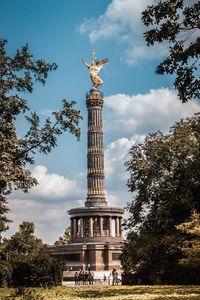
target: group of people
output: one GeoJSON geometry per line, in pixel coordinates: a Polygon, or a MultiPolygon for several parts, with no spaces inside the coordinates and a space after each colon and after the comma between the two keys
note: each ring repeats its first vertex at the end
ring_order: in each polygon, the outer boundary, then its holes
{"type": "MultiPolygon", "coordinates": [[[[74,275],[75,283],[75,285],[93,285],[94,283],[94,273],[89,270],[90,271],[85,271],[81,270],[78,272],[76,271],[74,275]]],[[[107,277],[104,273],[103,275],[103,279],[102,283],[111,285],[111,277],[112,279],[112,285],[118,285],[120,281],[119,279],[117,270],[114,267],[112,271],[110,274],[107,279],[107,277]]]]}
{"type": "Polygon", "coordinates": [[[75,272],[75,276],[74,274],[75,280],[75,285],[93,285],[94,279],[94,274],[89,271],[85,271],[85,272],[82,270],[78,271],[80,272],[75,272]]]}

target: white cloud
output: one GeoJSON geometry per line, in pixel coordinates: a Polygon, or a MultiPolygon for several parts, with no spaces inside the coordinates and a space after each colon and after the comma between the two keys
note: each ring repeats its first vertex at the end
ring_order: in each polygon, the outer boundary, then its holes
{"type": "Polygon", "coordinates": [[[200,110],[200,105],[196,102],[193,101],[183,104],[178,100],[176,91],[165,88],[152,90],[146,94],[129,95],[121,94],[112,95],[105,98],[105,106],[112,111],[106,112],[105,127],[107,131],[115,131],[124,136],[131,136],[134,134],[145,134],[159,130],[165,131],[165,132],[169,130],[170,125],[182,118],[189,116],[200,110]],[[112,118],[108,118],[107,114],[112,115],[112,118]]]}
{"type": "Polygon", "coordinates": [[[9,205],[10,211],[8,216],[13,222],[9,226],[9,231],[5,235],[6,237],[11,235],[15,233],[18,229],[19,225],[24,221],[30,221],[34,222],[35,228],[35,234],[46,242],[49,243],[53,243],[59,236],[63,234],[64,230],[68,225],[67,223],[68,219],[66,218],[67,212],[69,208],[67,204],[61,203],[47,204],[42,202],[40,203],[33,200],[29,198],[27,199],[11,198],[13,199],[9,199],[9,205]]]}
{"type": "Polygon", "coordinates": [[[147,47],[143,38],[143,33],[147,30],[142,23],[141,18],[141,12],[144,11],[147,6],[152,4],[156,1],[152,0],[113,0],[108,6],[105,12],[97,18],[87,19],[80,25],[80,32],[84,34],[88,34],[88,37],[91,43],[95,43],[97,41],[101,39],[116,38],[127,46],[127,50],[125,52],[125,56],[123,60],[130,65],[135,64],[146,59],[153,59],[162,56],[166,53],[166,48],[161,45],[157,45],[151,48],[147,47]]]}
{"type": "Polygon", "coordinates": [[[41,165],[37,165],[33,170],[32,173],[33,177],[37,179],[39,185],[31,189],[31,193],[33,196],[48,197],[52,198],[68,196],[74,189],[76,185],[76,181],[74,180],[70,180],[66,178],[63,176],[53,173],[48,173],[48,171],[46,167],[41,165]]]}
{"type": "Polygon", "coordinates": [[[102,38],[107,38],[120,33],[131,30],[132,31],[137,30],[140,25],[140,15],[147,5],[153,2],[150,0],[113,0],[108,6],[104,14],[99,16],[97,19],[91,18],[93,19],[88,19],[83,22],[80,27],[80,33],[88,33],[90,41],[94,42],[102,38]]]}
{"type": "Polygon", "coordinates": [[[40,165],[34,168],[32,174],[39,181],[39,185],[35,188],[32,188],[28,194],[24,194],[21,192],[13,193],[9,199],[9,205],[10,211],[8,216],[13,222],[9,225],[10,229],[4,236],[9,236],[13,234],[18,230],[18,226],[24,221],[30,221],[34,222],[36,230],[36,235],[44,240],[44,242],[50,243],[54,243],[58,237],[62,235],[66,227],[69,226],[69,218],[67,212],[70,209],[74,207],[84,206],[84,202],[86,195],[86,188],[85,184],[86,178],[86,174],[82,172],[77,174],[73,180],[70,180],[58,174],[48,172],[47,167],[40,165]]]}
{"type": "Polygon", "coordinates": [[[49,172],[45,166],[39,165],[32,170],[32,174],[38,181],[39,185],[31,189],[27,195],[21,192],[14,192],[9,198],[9,205],[10,211],[8,216],[13,222],[9,225],[10,229],[4,236],[9,236],[13,234],[18,230],[18,226],[24,221],[33,221],[36,228],[36,235],[48,243],[53,243],[58,237],[62,235],[65,229],[69,224],[69,218],[67,215],[67,211],[73,207],[84,206],[84,202],[86,195],[86,174],[83,172],[78,173],[73,180],[68,179],[61,175],[49,172]]]}
{"type": "Polygon", "coordinates": [[[140,44],[139,40],[137,45],[137,41],[134,45],[129,45],[129,46],[125,52],[124,62],[125,61],[128,65],[133,65],[137,64],[142,61],[145,60],[151,59],[155,59],[159,57],[164,57],[167,53],[166,47],[165,43],[163,44],[154,45],[150,47],[146,46],[142,40],[140,44]]]}
{"type": "Polygon", "coordinates": [[[119,207],[120,205],[120,200],[117,196],[107,193],[106,194],[106,198],[108,202],[108,205],[112,207],[119,207]]]}
{"type": "Polygon", "coordinates": [[[127,159],[128,153],[132,145],[143,141],[144,140],[144,136],[135,135],[135,136],[130,139],[126,138],[120,138],[115,141],[110,143],[105,150],[105,172],[107,181],[111,180],[112,176],[114,175],[115,180],[120,179],[124,180],[125,176],[124,175],[123,167],[124,163],[127,159]],[[118,170],[119,172],[117,172],[117,168],[118,170]],[[119,170],[120,167],[120,171],[119,170]]]}
{"type": "Polygon", "coordinates": [[[145,136],[141,135],[135,135],[130,138],[120,138],[113,142],[108,145],[105,150],[105,183],[107,194],[107,198],[109,205],[116,206],[124,208],[126,205],[126,203],[131,201],[132,195],[128,191],[127,184],[127,180],[129,175],[125,168],[124,163],[128,160],[129,156],[129,151],[131,147],[136,144],[144,141],[145,136]]]}

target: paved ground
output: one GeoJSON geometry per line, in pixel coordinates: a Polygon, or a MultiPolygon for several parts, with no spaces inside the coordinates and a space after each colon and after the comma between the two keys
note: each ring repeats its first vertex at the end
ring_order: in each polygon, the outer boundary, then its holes
{"type": "MultiPolygon", "coordinates": [[[[94,282],[93,285],[97,286],[98,285],[102,285],[100,286],[106,285],[108,285],[106,286],[113,284],[110,282],[105,282],[98,280],[94,282]]],[[[65,281],[61,283],[63,284],[62,285],[67,287],[68,286],[75,286],[75,284],[75,282],[73,281],[65,281]]],[[[89,284],[80,284],[76,285],[77,287],[81,286],[79,287],[88,286],[89,286],[89,284]]]]}

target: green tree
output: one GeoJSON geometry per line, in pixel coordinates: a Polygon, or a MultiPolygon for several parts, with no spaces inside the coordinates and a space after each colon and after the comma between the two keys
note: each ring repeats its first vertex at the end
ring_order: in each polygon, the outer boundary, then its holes
{"type": "Polygon", "coordinates": [[[71,228],[69,227],[67,227],[64,232],[62,237],[58,237],[60,238],[53,244],[56,245],[64,245],[70,243],[71,239],[71,228]]]}
{"type": "Polygon", "coordinates": [[[165,1],[160,1],[156,4],[147,7],[145,11],[142,14],[142,23],[151,29],[143,34],[148,46],[154,45],[156,43],[168,43],[169,47],[169,55],[157,66],[156,71],[157,74],[175,74],[175,79],[174,83],[181,101],[183,102],[200,97],[200,84],[199,69],[200,47],[200,39],[199,35],[200,23],[200,17],[199,13],[200,9],[200,1],[169,0],[165,1]]]}
{"type": "Polygon", "coordinates": [[[134,199],[128,206],[130,216],[127,222],[128,235],[127,240],[122,257],[122,263],[125,271],[130,271],[141,276],[143,276],[151,282],[159,281],[166,282],[172,280],[178,280],[178,276],[183,272],[177,261],[181,258],[181,252],[177,244],[183,238],[181,234],[175,226],[185,221],[190,215],[194,207],[198,213],[200,210],[200,201],[199,203],[200,192],[200,115],[196,115],[188,119],[182,120],[171,127],[170,133],[165,135],[160,132],[148,135],[143,144],[133,146],[130,151],[130,158],[126,165],[127,169],[130,173],[128,184],[129,189],[133,194],[134,199]],[[174,273],[177,277],[171,275],[174,273]]]}
{"type": "Polygon", "coordinates": [[[189,220],[175,227],[183,233],[185,233],[189,235],[189,237],[183,241],[181,248],[184,257],[180,261],[181,264],[185,266],[192,266],[196,267],[200,266],[200,214],[199,214],[195,211],[194,210],[189,220]]]}
{"type": "Polygon", "coordinates": [[[16,261],[13,265],[12,282],[13,286],[17,287],[24,286],[40,287],[42,286],[47,287],[55,286],[61,284],[62,280],[63,272],[65,265],[64,261],[58,258],[43,254],[35,255],[30,261],[16,261]]]}
{"type": "Polygon", "coordinates": [[[36,237],[34,233],[34,226],[33,222],[24,222],[19,225],[19,230],[9,239],[5,239],[3,244],[4,248],[4,261],[3,258],[0,262],[1,269],[0,276],[0,285],[10,285],[11,281],[13,286],[51,286],[60,284],[62,280],[62,276],[65,264],[64,261],[56,257],[52,257],[44,252],[45,245],[43,244],[42,240],[36,237]]]}
{"type": "Polygon", "coordinates": [[[1,261],[0,259],[0,287],[6,287],[11,285],[11,281],[12,275],[13,270],[12,267],[10,263],[6,261],[1,261]]]}
{"type": "Polygon", "coordinates": [[[7,201],[5,196],[1,195],[0,196],[0,245],[1,243],[1,232],[3,232],[7,230],[8,228],[8,224],[10,221],[7,217],[6,215],[9,210],[7,206],[7,201]]]}
{"type": "Polygon", "coordinates": [[[27,192],[33,186],[37,184],[36,179],[32,178],[31,172],[28,168],[29,164],[34,164],[34,155],[37,151],[41,153],[48,154],[57,144],[57,137],[65,132],[72,133],[79,141],[80,135],[80,130],[78,125],[81,118],[80,111],[74,109],[75,102],[63,100],[62,107],[60,110],[52,112],[51,118],[47,118],[45,122],[41,124],[40,119],[36,112],[30,112],[28,103],[24,97],[28,93],[32,93],[34,82],[38,82],[45,85],[49,72],[57,68],[56,63],[50,64],[41,59],[35,60],[27,45],[18,50],[15,55],[11,56],[6,53],[6,47],[7,41],[0,39],[0,234],[8,228],[8,221],[6,214],[8,210],[6,196],[14,190],[20,190],[27,192]],[[19,136],[16,127],[16,120],[18,117],[26,119],[28,129],[24,136],[19,136]]]}
{"type": "Polygon", "coordinates": [[[34,235],[34,230],[35,228],[33,222],[23,222],[23,223],[19,225],[19,230],[9,239],[4,239],[6,255],[9,261],[29,261],[34,258],[34,257],[40,253],[44,246],[42,240],[38,238],[34,235]]]}

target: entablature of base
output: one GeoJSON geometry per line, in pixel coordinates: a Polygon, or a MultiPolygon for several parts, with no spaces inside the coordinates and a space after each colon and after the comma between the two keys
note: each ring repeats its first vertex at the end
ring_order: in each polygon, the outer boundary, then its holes
{"type": "Polygon", "coordinates": [[[123,248],[124,242],[122,241],[120,242],[95,242],[75,243],[71,243],[64,245],[59,245],[47,246],[44,251],[44,252],[48,252],[50,254],[55,255],[59,255],[69,253],[75,253],[79,251],[94,250],[120,250],[120,252],[123,248]]]}
{"type": "Polygon", "coordinates": [[[104,206],[106,207],[100,206],[96,207],[86,207],[74,208],[68,211],[68,215],[69,214],[71,218],[77,217],[92,216],[105,216],[118,217],[122,217],[124,211],[123,210],[123,209],[116,207],[112,207],[104,206]]]}

